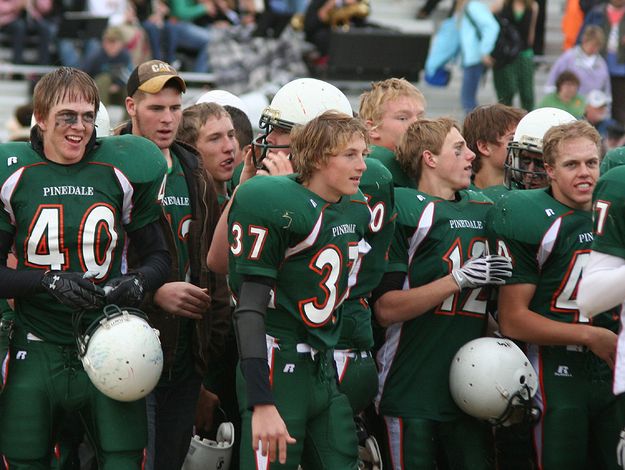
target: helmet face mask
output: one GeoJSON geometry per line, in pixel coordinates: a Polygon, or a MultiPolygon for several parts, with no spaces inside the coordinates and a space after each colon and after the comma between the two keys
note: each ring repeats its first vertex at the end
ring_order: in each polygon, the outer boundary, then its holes
{"type": "Polygon", "coordinates": [[[569,113],[559,109],[546,107],[537,109],[524,116],[518,124],[512,141],[508,146],[508,152],[504,168],[504,177],[506,186],[511,189],[533,189],[545,187],[550,183],[544,168],[543,157],[543,137],[551,127],[576,121],[575,117],[569,113]]]}
{"type": "Polygon", "coordinates": [[[544,163],[542,153],[519,147],[516,142],[512,142],[509,146],[506,161],[504,165],[504,178],[506,186],[510,189],[534,189],[546,187],[549,183],[547,174],[544,167],[544,163]]]}
{"type": "Polygon", "coordinates": [[[460,348],[452,361],[450,372],[450,393],[460,409],[469,415],[486,421],[495,426],[506,426],[523,421],[534,421],[540,417],[540,411],[532,404],[532,399],[538,388],[537,374],[521,349],[510,340],[502,338],[479,338],[469,342],[460,348]]]}
{"type": "Polygon", "coordinates": [[[289,145],[283,143],[277,144],[272,143],[270,135],[274,132],[290,133],[294,126],[306,124],[326,111],[335,110],[352,116],[353,112],[348,99],[338,88],[326,82],[311,78],[302,78],[291,81],[278,90],[268,107],[263,111],[259,123],[259,128],[265,132],[253,141],[252,150],[252,156],[257,169],[263,169],[262,161],[270,151],[277,150],[288,151],[289,145]]]}

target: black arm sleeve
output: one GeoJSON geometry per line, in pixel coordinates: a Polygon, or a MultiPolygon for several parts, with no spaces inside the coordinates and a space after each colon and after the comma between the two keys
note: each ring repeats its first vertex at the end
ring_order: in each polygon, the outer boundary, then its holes
{"type": "Polygon", "coordinates": [[[267,284],[263,278],[245,279],[241,287],[237,306],[234,312],[233,319],[239,352],[241,369],[247,385],[247,407],[252,410],[255,405],[262,404],[273,404],[274,400],[269,382],[269,369],[267,359],[267,350],[265,332],[265,315],[270,296],[271,287],[267,284]]]}
{"type": "Polygon", "coordinates": [[[0,230],[0,298],[13,298],[25,296],[42,290],[41,283],[41,279],[44,273],[44,270],[24,270],[20,271],[7,267],[7,260],[13,241],[13,235],[5,231],[0,230]]]}
{"type": "Polygon", "coordinates": [[[394,290],[402,290],[406,277],[406,273],[402,272],[388,272],[384,274],[382,279],[379,284],[372,292],[371,298],[370,305],[374,306],[377,300],[381,297],[387,292],[394,290]]]}
{"type": "Polygon", "coordinates": [[[153,291],[159,288],[168,279],[170,272],[171,259],[167,247],[161,226],[158,222],[153,222],[143,227],[127,234],[128,235],[139,257],[141,264],[139,268],[133,270],[142,273],[146,282],[146,291],[153,291]]]}

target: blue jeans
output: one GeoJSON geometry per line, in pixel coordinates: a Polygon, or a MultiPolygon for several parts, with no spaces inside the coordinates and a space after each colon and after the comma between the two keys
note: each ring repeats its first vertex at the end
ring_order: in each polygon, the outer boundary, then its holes
{"type": "Polygon", "coordinates": [[[172,63],[176,58],[176,51],[178,47],[189,49],[197,52],[197,56],[194,64],[193,71],[202,73],[210,71],[208,45],[212,37],[211,31],[209,27],[201,27],[189,22],[180,21],[170,23],[168,33],[168,40],[166,41],[166,61],[172,63]]]}
{"type": "Polygon", "coordinates": [[[162,50],[163,48],[163,28],[161,28],[154,23],[146,20],[141,22],[141,25],[145,32],[148,39],[151,51],[152,58],[155,59],[162,60],[163,56],[162,50]]]}
{"type": "Polygon", "coordinates": [[[12,63],[17,64],[23,64],[23,59],[24,45],[26,41],[27,27],[25,20],[21,18],[18,18],[13,21],[2,26],[1,29],[8,34],[11,39],[12,51],[12,63]]]}
{"type": "Polygon", "coordinates": [[[188,450],[192,436],[198,398],[201,385],[201,378],[195,372],[191,377],[171,385],[159,385],[146,398],[148,425],[148,441],[146,470],[165,470],[178,469],[182,466],[188,450]]]}
{"type": "Polygon", "coordinates": [[[481,62],[475,65],[463,67],[463,78],[461,90],[461,102],[465,115],[472,111],[477,105],[477,91],[481,77],[484,71],[484,66],[481,62]]]}
{"type": "MultiPolygon", "coordinates": [[[[69,67],[81,68],[83,60],[81,59],[81,55],[74,40],[65,38],[58,41],[58,54],[61,65],[69,67]]],[[[100,42],[96,39],[91,38],[77,45],[82,46],[82,57],[88,57],[94,53],[100,46],[100,42]]]]}

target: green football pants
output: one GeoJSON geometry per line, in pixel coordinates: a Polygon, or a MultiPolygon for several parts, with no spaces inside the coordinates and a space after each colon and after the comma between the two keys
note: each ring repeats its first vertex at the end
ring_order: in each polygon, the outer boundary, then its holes
{"type": "Polygon", "coordinates": [[[540,468],[547,470],[581,470],[589,468],[606,469],[617,469],[616,450],[619,434],[625,423],[625,415],[622,396],[616,398],[611,390],[612,377],[611,372],[606,363],[590,352],[577,347],[533,347],[528,350],[528,356],[539,373],[540,387],[535,399],[542,410],[542,417],[534,429],[534,443],[540,468]]]}
{"type": "MultiPolygon", "coordinates": [[[[288,469],[297,470],[299,463],[307,470],[357,470],[358,445],[351,407],[346,396],[338,391],[331,352],[304,352],[308,345],[289,346],[281,343],[278,350],[277,345],[268,347],[271,383],[276,406],[291,436],[298,442],[287,447],[287,463],[281,466],[277,461],[271,464],[270,469],[288,469]]],[[[245,381],[238,367],[237,388],[242,417],[241,463],[239,468],[248,470],[269,468],[270,461],[259,452],[253,452],[251,438],[251,427],[252,411],[247,409],[245,387],[245,381]]]]}
{"type": "Polygon", "coordinates": [[[493,468],[494,462],[490,425],[467,416],[463,416],[454,421],[442,422],[418,418],[403,418],[384,416],[386,426],[388,445],[392,468],[396,470],[433,470],[437,468],[443,468],[451,470],[488,470],[493,468]],[[445,462],[437,462],[437,458],[445,458],[445,462]]]}
{"type": "Polygon", "coordinates": [[[376,365],[371,353],[367,351],[349,350],[334,350],[334,359],[338,376],[339,390],[347,396],[355,416],[371,404],[378,391],[378,373],[376,365]]]}
{"type": "Polygon", "coordinates": [[[59,346],[37,340],[27,340],[24,332],[16,331],[11,345],[6,386],[0,400],[0,449],[12,470],[33,469],[49,469],[53,451],[58,438],[58,432],[67,414],[74,411],[79,413],[96,451],[100,469],[107,470],[137,470],[141,468],[147,437],[146,410],[144,399],[133,402],[120,402],[107,397],[95,388],[83,369],[75,348],[59,346]]]}

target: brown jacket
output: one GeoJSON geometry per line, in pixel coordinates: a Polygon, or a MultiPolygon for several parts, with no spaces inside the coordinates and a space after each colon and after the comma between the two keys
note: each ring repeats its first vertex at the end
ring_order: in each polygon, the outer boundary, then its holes
{"type": "MultiPolygon", "coordinates": [[[[230,310],[228,289],[225,276],[211,272],[206,265],[206,257],[220,213],[213,179],[203,167],[196,150],[192,147],[176,141],[170,148],[180,161],[188,187],[192,213],[188,236],[188,242],[191,283],[200,287],[207,288],[212,300],[210,309],[204,314],[204,318],[195,323],[195,334],[192,338],[192,350],[197,371],[204,376],[209,368],[209,364],[218,361],[224,351],[225,340],[230,329],[230,310]]],[[[152,295],[147,295],[141,308],[148,316],[151,324],[160,331],[160,338],[164,355],[164,363],[163,374],[171,374],[178,340],[180,317],[168,314],[154,304],[152,295]]],[[[163,215],[162,222],[172,260],[169,282],[182,281],[179,277],[177,250],[173,230],[163,215]]],[[[119,134],[131,133],[132,129],[130,122],[114,130],[119,134]]],[[[132,244],[129,248],[129,265],[133,264],[132,244]]]]}

